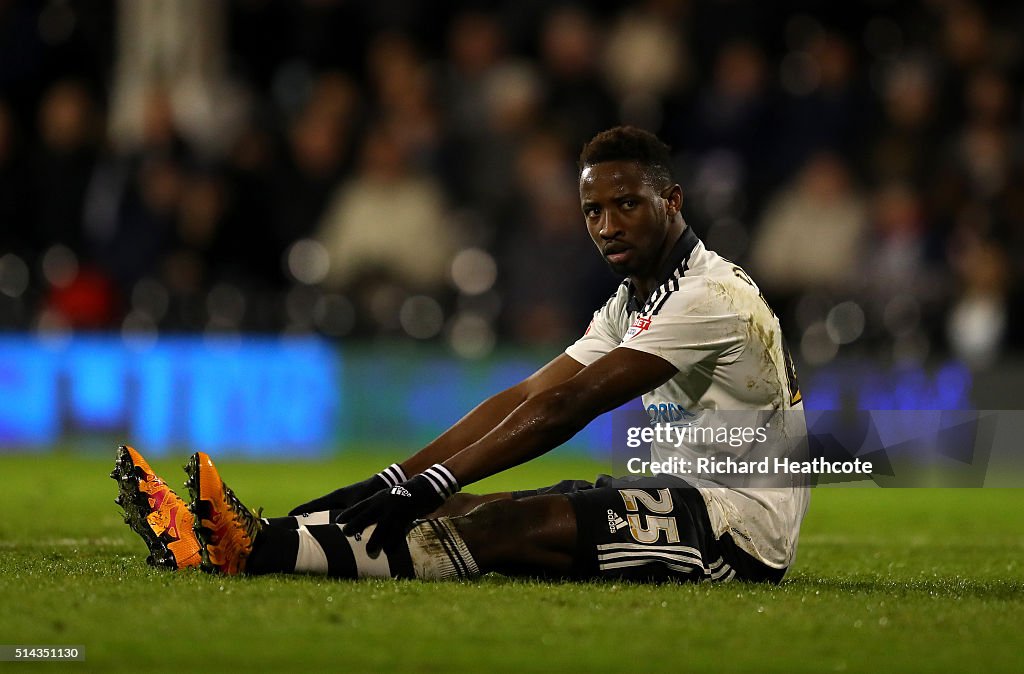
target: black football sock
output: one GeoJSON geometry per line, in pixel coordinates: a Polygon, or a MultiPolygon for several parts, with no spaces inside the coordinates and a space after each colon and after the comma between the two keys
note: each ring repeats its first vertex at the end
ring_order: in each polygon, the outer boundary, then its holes
{"type": "MultiPolygon", "coordinates": [[[[403,540],[388,544],[376,558],[369,557],[365,548],[371,529],[352,537],[343,536],[340,524],[323,524],[290,528],[286,526],[265,526],[258,535],[246,564],[246,573],[256,575],[271,573],[303,573],[324,575],[341,578],[377,577],[414,578],[407,543],[403,540]]],[[[296,518],[274,518],[285,520],[296,518]]]]}
{"type": "Polygon", "coordinates": [[[272,573],[294,573],[295,561],[299,544],[298,529],[279,526],[265,526],[257,535],[253,543],[253,548],[246,563],[245,573],[253,575],[272,573]]]}
{"type": "Polygon", "coordinates": [[[304,526],[294,529],[281,526],[266,526],[258,535],[246,565],[246,573],[255,575],[269,573],[307,573],[343,578],[375,577],[380,578],[465,579],[479,575],[479,569],[456,527],[448,517],[417,522],[404,539],[388,543],[376,558],[369,557],[365,547],[373,527],[357,535],[345,537],[341,525],[331,524],[304,526]]]}

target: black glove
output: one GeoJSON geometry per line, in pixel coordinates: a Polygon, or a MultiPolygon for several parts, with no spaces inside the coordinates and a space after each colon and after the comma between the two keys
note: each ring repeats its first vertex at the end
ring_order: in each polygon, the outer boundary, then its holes
{"type": "Polygon", "coordinates": [[[406,480],[406,476],[398,464],[393,464],[381,472],[363,481],[335,490],[330,493],[295,507],[289,512],[289,516],[299,516],[309,513],[345,509],[368,498],[377,492],[388,489],[406,480]]]}
{"type": "Polygon", "coordinates": [[[375,558],[386,543],[404,535],[415,520],[432,512],[442,505],[447,498],[459,490],[459,485],[449,470],[441,464],[436,464],[422,473],[386,491],[381,491],[342,512],[336,521],[345,525],[342,531],[345,536],[357,535],[370,525],[377,524],[366,545],[367,554],[375,558]]]}

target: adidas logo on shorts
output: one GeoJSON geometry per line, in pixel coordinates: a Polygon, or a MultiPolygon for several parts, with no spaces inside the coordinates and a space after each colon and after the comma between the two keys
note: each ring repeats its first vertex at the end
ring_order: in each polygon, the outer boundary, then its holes
{"type": "Polygon", "coordinates": [[[619,516],[612,510],[608,509],[607,511],[609,531],[610,533],[614,533],[624,527],[628,526],[627,522],[619,516]]]}

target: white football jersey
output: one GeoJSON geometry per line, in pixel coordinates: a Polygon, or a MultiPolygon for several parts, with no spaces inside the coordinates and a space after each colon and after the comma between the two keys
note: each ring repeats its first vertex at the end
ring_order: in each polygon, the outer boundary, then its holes
{"type": "MultiPolygon", "coordinates": [[[[629,348],[659,356],[679,369],[675,377],[641,397],[653,420],[658,412],[682,410],[683,424],[709,426],[737,423],[749,411],[753,423],[771,422],[776,433],[801,442],[806,436],[800,393],[778,321],[754,283],[740,267],[708,250],[688,226],[672,251],[658,279],[663,282],[642,305],[634,295],[631,281],[624,281],[606,304],[596,312],[586,334],[565,352],[586,367],[615,348],[629,348]]],[[[737,546],[773,568],[787,568],[794,560],[800,525],[810,499],[807,487],[705,487],[696,482],[706,504],[716,538],[729,533],[737,546]]],[[[664,462],[671,457],[688,459],[693,466],[697,458],[723,454],[741,455],[744,449],[720,443],[653,443],[651,461],[664,462]]],[[[692,474],[674,473],[693,483],[692,474]]],[[[780,458],[787,449],[784,442],[779,447],[780,458]]]]}

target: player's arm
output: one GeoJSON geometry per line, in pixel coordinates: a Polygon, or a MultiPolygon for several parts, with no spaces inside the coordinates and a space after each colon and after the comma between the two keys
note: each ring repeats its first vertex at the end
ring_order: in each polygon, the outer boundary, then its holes
{"type": "Polygon", "coordinates": [[[365,480],[341,488],[297,506],[290,511],[290,515],[346,508],[376,493],[418,474],[431,465],[443,462],[482,438],[525,401],[548,389],[572,377],[582,369],[583,365],[562,353],[525,380],[485,400],[435,440],[401,464],[394,464],[365,480]]]}
{"type": "Polygon", "coordinates": [[[570,438],[595,417],[663,384],[678,372],[675,366],[658,356],[627,348],[617,348],[562,382],[550,387],[525,400],[488,433],[442,463],[432,465],[418,475],[387,491],[381,491],[345,511],[339,518],[346,535],[353,535],[372,525],[377,525],[367,544],[367,550],[374,555],[390,539],[401,534],[412,521],[433,511],[449,496],[465,485],[542,455],[570,438]]]}
{"type": "Polygon", "coordinates": [[[568,440],[595,418],[663,384],[678,372],[672,364],[658,356],[628,348],[616,348],[562,383],[548,388],[525,401],[490,432],[443,463],[461,487],[542,455],[568,440]]]}

